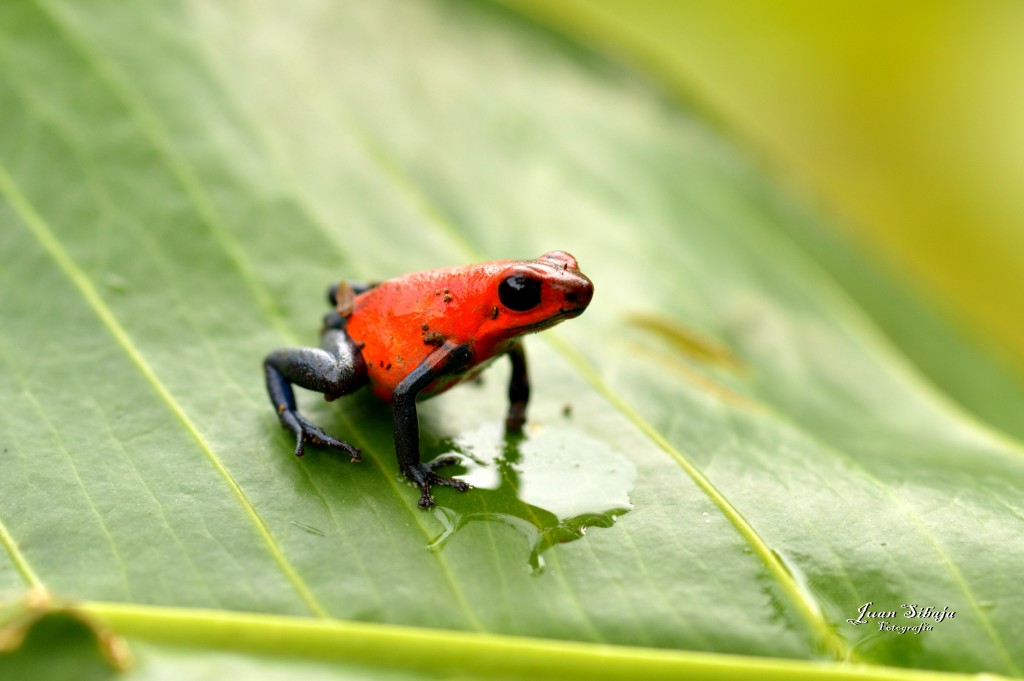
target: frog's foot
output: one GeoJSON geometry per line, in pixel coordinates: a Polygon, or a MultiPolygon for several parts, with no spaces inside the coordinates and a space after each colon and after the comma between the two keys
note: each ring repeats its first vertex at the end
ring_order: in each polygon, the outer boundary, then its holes
{"type": "Polygon", "coordinates": [[[328,446],[338,448],[348,453],[352,462],[358,462],[362,460],[361,451],[349,443],[339,440],[327,434],[318,427],[308,421],[294,410],[283,410],[280,414],[280,419],[283,425],[296,436],[295,456],[299,457],[303,456],[305,443],[328,446]]]}
{"type": "Polygon", "coordinates": [[[521,434],[523,430],[523,426],[526,420],[526,402],[518,402],[510,405],[506,419],[506,432],[514,435],[521,434]]]}
{"type": "Polygon", "coordinates": [[[470,485],[462,480],[440,476],[432,471],[438,468],[459,463],[458,457],[449,456],[439,458],[426,463],[419,463],[403,466],[401,472],[422,490],[422,495],[417,504],[425,509],[434,505],[434,501],[430,491],[430,485],[440,485],[452,487],[462,492],[470,490],[470,485]]]}

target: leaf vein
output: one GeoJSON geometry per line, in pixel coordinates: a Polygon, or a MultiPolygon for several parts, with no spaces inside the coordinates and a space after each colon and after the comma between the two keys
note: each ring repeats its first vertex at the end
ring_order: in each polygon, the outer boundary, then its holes
{"type": "Polygon", "coordinates": [[[896,506],[902,509],[908,519],[917,527],[951,574],[954,581],[968,599],[970,605],[981,625],[990,639],[1004,664],[1017,675],[1024,673],[1011,657],[1001,637],[995,629],[989,615],[981,606],[978,599],[960,570],[916,511],[907,505],[900,496],[895,493],[857,460],[824,440],[818,435],[787,416],[773,409],[769,411],[774,418],[798,431],[822,448],[847,463],[884,494],[889,497],[896,506]]]}
{"type": "Polygon", "coordinates": [[[198,444],[201,450],[234,494],[266,545],[272,556],[310,610],[320,616],[326,616],[325,611],[288,561],[273,535],[240,486],[223,464],[206,439],[150,366],[86,274],[78,267],[40,215],[21,192],[5,167],[0,162],[0,192],[6,196],[26,227],[69,279],[138,370],[198,444]]]}

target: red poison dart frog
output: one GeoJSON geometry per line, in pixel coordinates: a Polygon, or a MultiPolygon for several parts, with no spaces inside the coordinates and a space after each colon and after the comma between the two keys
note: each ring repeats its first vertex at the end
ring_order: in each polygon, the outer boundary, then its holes
{"type": "Polygon", "coordinates": [[[303,455],[305,442],[342,449],[355,461],[361,460],[361,450],[322,431],[298,413],[292,384],[323,393],[328,401],[353,392],[365,385],[393,406],[395,447],[400,471],[421,489],[420,507],[432,507],[431,485],[446,485],[463,492],[470,488],[464,481],[440,476],[434,470],[458,462],[454,456],[421,463],[416,399],[434,396],[464,380],[475,376],[499,355],[508,355],[512,367],[506,428],[511,432],[520,431],[525,420],[529,391],[526,360],[521,337],[582,314],[593,296],[593,283],[579,270],[576,258],[562,251],[551,251],[532,261],[499,261],[413,273],[371,285],[341,283],[329,289],[328,298],[334,310],[324,317],[320,348],[284,348],[273,351],[264,360],[267,389],[282,425],[296,436],[295,456],[303,455]]]}

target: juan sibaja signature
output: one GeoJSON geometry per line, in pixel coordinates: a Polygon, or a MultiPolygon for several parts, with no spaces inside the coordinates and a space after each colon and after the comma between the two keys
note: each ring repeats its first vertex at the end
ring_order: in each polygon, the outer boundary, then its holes
{"type": "Polygon", "coordinates": [[[867,624],[877,620],[880,631],[893,631],[900,634],[911,632],[919,634],[923,631],[930,631],[935,628],[923,620],[933,620],[938,623],[955,617],[956,612],[945,606],[940,610],[936,608],[929,606],[923,608],[916,604],[902,604],[903,613],[893,610],[884,611],[880,610],[872,611],[868,609],[874,604],[870,601],[863,604],[859,609],[857,619],[847,619],[848,623],[855,625],[867,624]],[[892,621],[901,616],[906,619],[913,619],[922,620],[916,625],[897,625],[892,621]]]}

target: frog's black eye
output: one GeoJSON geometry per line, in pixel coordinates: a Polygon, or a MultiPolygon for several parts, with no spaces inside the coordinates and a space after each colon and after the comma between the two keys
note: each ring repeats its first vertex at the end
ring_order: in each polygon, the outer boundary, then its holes
{"type": "Polygon", "coordinates": [[[521,275],[512,275],[503,280],[499,285],[498,292],[500,302],[506,307],[515,311],[525,311],[539,305],[541,297],[541,286],[540,281],[521,275]]]}

